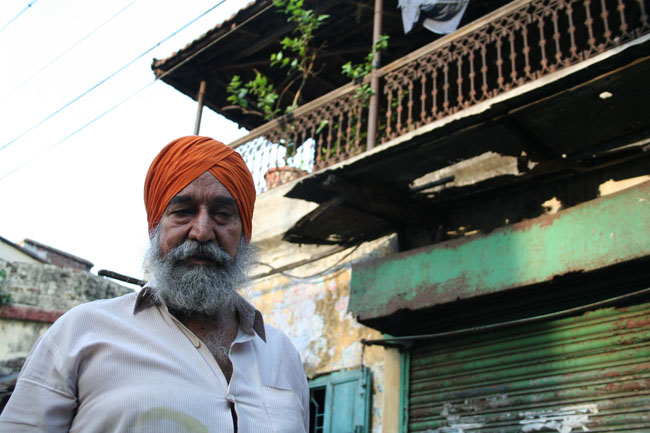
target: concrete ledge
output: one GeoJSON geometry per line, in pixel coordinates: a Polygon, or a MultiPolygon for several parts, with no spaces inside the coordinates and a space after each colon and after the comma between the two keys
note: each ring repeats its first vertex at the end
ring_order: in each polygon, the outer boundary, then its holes
{"type": "Polygon", "coordinates": [[[548,281],[566,274],[592,271],[600,268],[650,256],[650,243],[647,238],[650,231],[650,181],[634,187],[578,205],[553,215],[547,215],[495,230],[489,234],[439,244],[398,254],[382,259],[353,266],[349,310],[361,321],[384,317],[403,309],[416,310],[548,281]]]}
{"type": "Polygon", "coordinates": [[[57,310],[47,310],[40,308],[21,305],[7,305],[0,308],[0,318],[5,319],[10,319],[30,321],[49,323],[52,323],[65,313],[65,311],[57,310]]]}

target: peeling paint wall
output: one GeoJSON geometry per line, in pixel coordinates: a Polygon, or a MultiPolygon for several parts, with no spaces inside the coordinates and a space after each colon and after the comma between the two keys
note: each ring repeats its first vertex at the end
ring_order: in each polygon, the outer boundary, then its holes
{"type": "MultiPolygon", "coordinates": [[[[344,268],[322,277],[304,280],[290,278],[283,276],[273,276],[256,283],[246,295],[264,315],[265,321],[287,333],[300,352],[308,376],[313,377],[319,374],[360,365],[362,348],[360,341],[364,338],[381,338],[378,332],[362,326],[347,312],[349,293],[350,269],[344,268]]],[[[368,348],[365,358],[366,363],[376,359],[376,348],[368,348]]]]}
{"type": "MultiPolygon", "coordinates": [[[[130,289],[105,279],[86,272],[37,263],[23,263],[0,260],[0,291],[11,294],[13,307],[33,307],[46,312],[63,312],[77,305],[97,299],[103,299],[117,296],[130,292],[130,289]]],[[[0,314],[0,379],[20,369],[25,358],[38,338],[48,329],[51,323],[40,321],[16,319],[0,314]]]]}
{"type": "Polygon", "coordinates": [[[49,323],[30,322],[20,320],[0,319],[0,336],[2,336],[2,342],[0,345],[0,377],[3,377],[19,370],[33,345],[39,337],[43,335],[50,325],[49,323]]]}
{"type": "MultiPolygon", "coordinates": [[[[371,417],[372,432],[377,433],[382,431],[383,379],[384,373],[384,349],[377,346],[363,347],[360,340],[383,338],[379,332],[359,324],[348,310],[351,264],[357,261],[386,254],[396,248],[395,239],[391,237],[364,245],[352,254],[346,250],[332,256],[291,270],[284,274],[277,274],[257,280],[242,294],[262,312],[265,322],[280,329],[287,334],[299,351],[307,376],[311,378],[332,372],[360,367],[362,363],[371,370],[373,382],[371,417]],[[323,275],[304,277],[324,271],[323,275]]],[[[260,251],[260,261],[264,262],[273,251],[260,251]]]]}
{"type": "MultiPolygon", "coordinates": [[[[311,378],[337,371],[359,367],[362,363],[371,370],[373,387],[371,414],[371,432],[378,433],[382,432],[382,417],[384,362],[384,349],[378,346],[370,346],[363,350],[361,340],[383,338],[379,332],[358,323],[348,309],[352,263],[384,256],[397,250],[396,238],[391,236],[337,253],[267,277],[257,279],[242,294],[262,312],[265,322],[280,329],[288,335],[300,353],[307,376],[311,378]]],[[[310,258],[329,250],[332,246],[313,246],[292,244],[282,241],[281,234],[313,207],[304,206],[305,201],[283,198],[285,185],[258,196],[255,212],[253,242],[259,248],[258,260],[261,264],[252,271],[254,275],[310,258]]]]}

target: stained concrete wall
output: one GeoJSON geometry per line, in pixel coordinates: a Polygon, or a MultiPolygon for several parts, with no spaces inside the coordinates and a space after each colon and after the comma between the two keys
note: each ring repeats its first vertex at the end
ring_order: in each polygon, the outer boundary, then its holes
{"type": "MultiPolygon", "coordinates": [[[[51,265],[15,262],[0,260],[0,293],[10,293],[12,301],[10,307],[42,311],[41,316],[56,316],[56,312],[63,312],[77,305],[94,300],[114,297],[130,292],[130,289],[98,276],[93,275],[88,272],[71,269],[64,269],[51,265]]],[[[28,320],[12,317],[8,308],[0,309],[0,378],[6,377],[15,373],[19,370],[26,356],[35,342],[51,325],[46,319],[28,320]]]]}
{"type": "Polygon", "coordinates": [[[33,263],[41,263],[35,258],[20,250],[14,246],[6,243],[0,238],[0,260],[5,259],[3,260],[15,261],[33,263]]]}
{"type": "Polygon", "coordinates": [[[11,294],[13,303],[17,304],[37,307],[47,310],[61,310],[65,311],[77,305],[94,300],[114,297],[131,291],[132,290],[114,282],[87,272],[68,268],[62,268],[52,265],[12,262],[0,260],[0,289],[11,294]]]}
{"type": "MultiPolygon", "coordinates": [[[[336,253],[268,276],[254,279],[252,285],[242,294],[263,313],[265,322],[277,327],[288,335],[300,353],[306,373],[311,378],[327,373],[360,367],[362,363],[372,371],[373,380],[371,432],[381,433],[384,401],[384,348],[372,346],[362,349],[361,339],[380,339],[382,334],[358,323],[348,311],[349,292],[352,263],[392,254],[397,250],[396,238],[391,236],[336,253]]],[[[333,246],[320,246],[291,244],[281,240],[281,235],[300,218],[317,206],[312,203],[282,197],[295,183],[291,183],[274,189],[258,196],[255,209],[253,242],[258,248],[258,264],[252,272],[255,276],[287,265],[312,258],[332,250],[333,246]]]]}

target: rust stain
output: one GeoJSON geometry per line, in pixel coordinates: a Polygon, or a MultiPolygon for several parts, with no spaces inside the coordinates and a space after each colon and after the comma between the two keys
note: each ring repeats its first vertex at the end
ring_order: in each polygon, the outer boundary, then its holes
{"type": "Polygon", "coordinates": [[[642,317],[644,318],[635,319],[631,319],[626,321],[622,323],[619,329],[632,329],[650,326],[650,317],[642,317]]]}
{"type": "Polygon", "coordinates": [[[627,382],[616,382],[605,385],[605,390],[608,392],[639,392],[644,391],[648,389],[650,385],[650,380],[637,380],[639,381],[627,382]]]}
{"type": "Polygon", "coordinates": [[[360,318],[374,318],[376,313],[385,314],[392,314],[403,309],[415,310],[426,307],[431,307],[475,296],[473,293],[467,293],[465,289],[469,286],[469,280],[465,272],[459,276],[443,283],[428,285],[422,285],[413,289],[408,293],[404,293],[396,292],[385,305],[380,306],[380,310],[376,311],[364,311],[360,318]],[[415,296],[409,296],[415,292],[415,296]]]}

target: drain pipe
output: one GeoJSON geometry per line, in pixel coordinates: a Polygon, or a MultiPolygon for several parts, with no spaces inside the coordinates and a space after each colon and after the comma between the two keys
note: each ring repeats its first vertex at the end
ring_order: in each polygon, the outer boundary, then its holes
{"type": "Polygon", "coordinates": [[[194,136],[199,134],[200,125],[202,116],[202,110],[204,105],[204,101],[206,89],[206,80],[201,80],[197,97],[198,106],[194,130],[194,136]]]}
{"type": "Polygon", "coordinates": [[[377,71],[380,65],[380,53],[374,49],[381,35],[382,27],[383,0],[375,0],[373,28],[373,62],[371,76],[371,89],[373,93],[370,98],[369,105],[368,119],[367,150],[374,148],[376,144],[378,108],[379,77],[377,71]]]}

